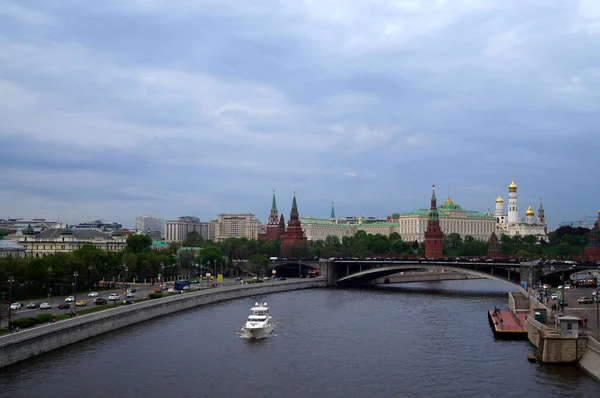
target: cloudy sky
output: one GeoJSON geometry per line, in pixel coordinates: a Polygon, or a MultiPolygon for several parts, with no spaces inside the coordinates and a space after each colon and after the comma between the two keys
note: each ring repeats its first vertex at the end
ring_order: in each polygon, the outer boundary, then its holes
{"type": "Polygon", "coordinates": [[[598,167],[600,112],[600,2],[595,0],[184,0],[0,0],[0,217],[42,217],[77,222],[96,219],[115,220],[132,227],[134,216],[148,214],[171,218],[194,214],[206,222],[220,213],[252,212],[265,222],[274,188],[280,211],[288,214],[294,190],[302,216],[327,217],[334,201],[338,216],[379,216],[427,207],[433,183],[442,199],[448,194],[462,207],[485,212],[500,193],[505,200],[512,176],[518,185],[521,217],[529,204],[536,210],[541,196],[551,228],[562,222],[594,217],[600,205],[598,167]]]}

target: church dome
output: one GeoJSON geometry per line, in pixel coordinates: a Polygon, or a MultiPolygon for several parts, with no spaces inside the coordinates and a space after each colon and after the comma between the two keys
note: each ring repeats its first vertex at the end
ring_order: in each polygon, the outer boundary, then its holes
{"type": "Polygon", "coordinates": [[[450,205],[455,203],[450,199],[449,195],[447,199],[444,203],[444,205],[450,204],[450,205]]]}
{"type": "Polygon", "coordinates": [[[496,203],[504,203],[503,199],[499,196],[498,197],[496,200],[496,203]]]}
{"type": "Polygon", "coordinates": [[[526,216],[533,216],[535,214],[532,208],[531,207],[530,205],[526,211],[526,216]]]}
{"type": "Polygon", "coordinates": [[[23,236],[24,235],[35,235],[35,231],[33,229],[30,224],[22,231],[23,236]]]}
{"type": "Polygon", "coordinates": [[[67,226],[61,233],[61,235],[73,235],[73,233],[72,229],[67,226]]]}
{"type": "Polygon", "coordinates": [[[364,219],[363,216],[359,216],[358,220],[363,220],[364,219]]]}
{"type": "Polygon", "coordinates": [[[511,190],[515,190],[517,189],[517,185],[515,184],[514,180],[514,178],[509,186],[510,191],[511,190]]]}

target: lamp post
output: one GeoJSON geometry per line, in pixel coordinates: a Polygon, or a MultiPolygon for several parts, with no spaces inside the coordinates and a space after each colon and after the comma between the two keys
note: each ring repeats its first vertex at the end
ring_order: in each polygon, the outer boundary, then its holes
{"type": "Polygon", "coordinates": [[[299,260],[299,277],[300,279],[302,275],[301,268],[301,260],[299,260]]]}
{"type": "Polygon", "coordinates": [[[160,284],[164,284],[163,283],[165,279],[164,270],[165,268],[164,263],[161,262],[160,264],[161,274],[161,280],[159,280],[160,284]]]}
{"type": "Polygon", "coordinates": [[[76,270],[73,274],[74,280],[73,290],[74,296],[74,311],[76,311],[77,302],[76,295],[77,281],[78,273],[76,270]]]}
{"type": "Polygon", "coordinates": [[[89,265],[88,270],[88,279],[89,293],[91,293],[91,279],[92,265],[89,265]]]}
{"type": "Polygon", "coordinates": [[[126,280],[127,278],[128,268],[125,264],[124,267],[124,271],[123,286],[123,290],[125,287],[126,280]]]}
{"type": "Polygon", "coordinates": [[[48,274],[48,284],[47,295],[49,300],[51,296],[51,293],[52,289],[50,285],[51,281],[51,275],[52,269],[50,266],[47,268],[48,274]]]}
{"type": "Polygon", "coordinates": [[[8,317],[8,327],[10,330],[11,326],[11,315],[12,295],[12,285],[15,281],[14,277],[13,276],[9,276],[8,280],[9,286],[9,298],[8,317]]]}
{"type": "Polygon", "coordinates": [[[562,275],[562,291],[561,298],[562,302],[561,309],[561,315],[564,316],[565,297],[565,281],[564,274],[564,270],[563,268],[562,275]]]}
{"type": "Polygon", "coordinates": [[[195,264],[194,261],[191,261],[191,265],[190,274],[188,274],[188,278],[186,279],[189,279],[189,275],[193,272],[195,264]]]}
{"type": "MultiPolygon", "coordinates": [[[[599,283],[598,278],[600,275],[598,275],[596,281],[596,318],[597,322],[596,323],[596,340],[600,342],[600,313],[599,304],[600,296],[599,298],[600,291],[600,287],[599,283]]],[[[599,270],[600,272],[600,267],[599,270]]]]}

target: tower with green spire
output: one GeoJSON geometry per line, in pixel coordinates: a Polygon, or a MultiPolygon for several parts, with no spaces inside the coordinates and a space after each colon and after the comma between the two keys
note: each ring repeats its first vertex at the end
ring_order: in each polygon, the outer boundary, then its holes
{"type": "Polygon", "coordinates": [[[334,208],[334,202],[332,202],[330,217],[330,221],[333,223],[336,223],[336,220],[334,208]]]}
{"type": "Polygon", "coordinates": [[[437,208],[437,202],[435,194],[435,185],[432,185],[431,205],[426,229],[424,233],[425,237],[425,257],[429,259],[439,259],[443,258],[443,233],[440,227],[439,220],[439,216],[437,208]]]}
{"type": "Polygon", "coordinates": [[[295,257],[293,251],[295,245],[299,244],[306,243],[307,239],[302,228],[298,211],[295,191],[294,194],[291,211],[286,230],[281,237],[281,253],[282,257],[292,258],[295,257]]]}
{"type": "Polygon", "coordinates": [[[281,233],[279,226],[280,220],[276,203],[275,190],[273,190],[272,203],[270,212],[267,223],[265,229],[264,238],[267,242],[276,240],[280,237],[281,233]]]}

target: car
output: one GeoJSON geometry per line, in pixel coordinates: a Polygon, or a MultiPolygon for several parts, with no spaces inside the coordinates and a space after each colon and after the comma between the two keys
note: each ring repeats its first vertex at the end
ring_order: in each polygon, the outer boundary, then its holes
{"type": "Polygon", "coordinates": [[[183,290],[191,290],[191,287],[187,285],[185,285],[184,287],[183,285],[183,290]]]}
{"type": "Polygon", "coordinates": [[[562,307],[568,306],[568,301],[567,303],[564,299],[560,299],[558,302],[558,304],[561,308],[562,307]]]}
{"type": "Polygon", "coordinates": [[[175,293],[175,289],[173,288],[168,288],[167,293],[175,293]]]}
{"type": "Polygon", "coordinates": [[[98,295],[98,293],[96,292],[90,292],[89,294],[88,292],[88,297],[97,297],[98,295]]]}
{"type": "Polygon", "coordinates": [[[558,297],[557,293],[552,293],[551,298],[550,296],[551,300],[557,300],[558,298],[558,297]]]}
{"type": "Polygon", "coordinates": [[[581,304],[590,304],[594,303],[594,299],[590,297],[581,297],[576,301],[581,304]]]}
{"type": "Polygon", "coordinates": [[[130,292],[136,293],[134,292],[136,292],[136,288],[134,287],[129,287],[127,291],[130,292]]]}
{"type": "Polygon", "coordinates": [[[109,301],[116,301],[120,299],[120,295],[119,295],[115,293],[111,293],[108,298],[109,301]]]}
{"type": "Polygon", "coordinates": [[[19,302],[14,302],[16,303],[11,304],[10,309],[12,310],[16,310],[20,309],[24,306],[23,303],[19,302]]]}
{"type": "Polygon", "coordinates": [[[97,305],[105,305],[109,302],[104,298],[98,298],[94,300],[94,303],[97,305]]]}
{"type": "Polygon", "coordinates": [[[241,281],[244,279],[242,277],[238,277],[234,280],[237,281],[241,281]]]}
{"type": "Polygon", "coordinates": [[[70,304],[66,303],[62,303],[58,305],[58,309],[68,309],[70,308],[70,304]]]}
{"type": "Polygon", "coordinates": [[[267,281],[271,279],[267,276],[266,276],[262,278],[264,279],[262,280],[267,281]]]}
{"type": "Polygon", "coordinates": [[[75,300],[74,296],[70,296],[66,297],[64,301],[68,303],[69,302],[74,302],[75,300]]]}
{"type": "Polygon", "coordinates": [[[135,295],[135,293],[131,291],[127,291],[126,296],[128,298],[133,298],[135,295]]]}
{"type": "Polygon", "coordinates": [[[75,301],[75,306],[87,306],[87,301],[80,300],[76,302],[75,301]]]}
{"type": "Polygon", "coordinates": [[[210,285],[213,287],[218,287],[220,286],[218,282],[214,282],[210,285]]]}
{"type": "Polygon", "coordinates": [[[39,309],[49,309],[53,306],[49,303],[45,302],[39,305],[39,309]]]}
{"type": "Polygon", "coordinates": [[[38,302],[32,302],[27,305],[28,310],[29,309],[35,309],[39,307],[40,303],[38,302]]]}
{"type": "Polygon", "coordinates": [[[280,281],[283,281],[287,279],[285,277],[281,277],[277,279],[280,281]]]}

